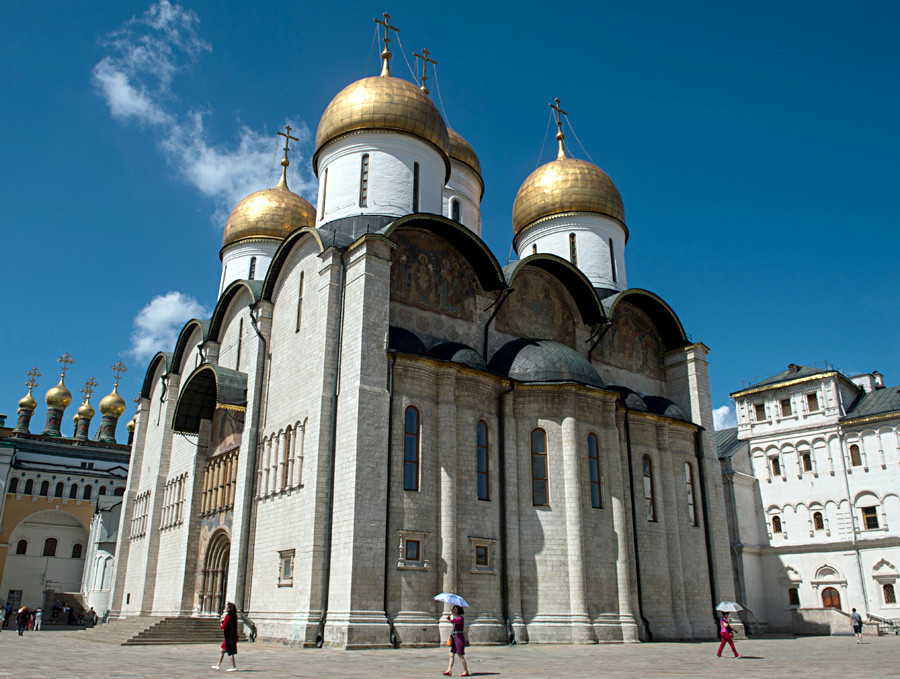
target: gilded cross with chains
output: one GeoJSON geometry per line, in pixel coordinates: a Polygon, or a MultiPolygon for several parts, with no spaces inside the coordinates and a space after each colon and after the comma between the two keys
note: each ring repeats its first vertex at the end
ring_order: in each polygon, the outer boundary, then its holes
{"type": "Polygon", "coordinates": [[[566,157],[563,142],[565,136],[562,130],[563,122],[562,123],[563,116],[567,116],[567,112],[561,109],[560,104],[560,99],[555,97],[555,104],[550,102],[549,106],[556,112],[556,122],[558,129],[556,137],[559,143],[558,159],[562,159],[566,157]]]}
{"type": "Polygon", "coordinates": [[[439,63],[429,58],[430,51],[426,48],[423,47],[422,54],[414,53],[414,57],[422,60],[423,64],[421,80],[422,80],[421,90],[426,94],[430,94],[426,84],[428,78],[427,73],[427,65],[430,63],[436,66],[439,63]]]}
{"type": "Polygon", "coordinates": [[[98,384],[93,376],[91,376],[84,382],[84,386],[80,391],[83,395],[83,401],[84,403],[88,402],[92,394],[93,390],[98,384]]]}
{"type": "Polygon", "coordinates": [[[25,386],[28,387],[29,391],[33,390],[38,384],[36,378],[41,376],[41,374],[35,365],[28,371],[26,371],[26,375],[30,378],[25,382],[25,386]]]}
{"type": "Polygon", "coordinates": [[[284,160],[288,160],[289,142],[290,140],[299,141],[299,139],[289,134],[292,128],[288,125],[286,125],[286,131],[285,133],[278,131],[275,133],[281,136],[285,137],[284,160]]]}
{"type": "Polygon", "coordinates": [[[389,52],[389,45],[390,41],[389,34],[389,30],[393,30],[397,33],[399,33],[399,29],[389,24],[390,16],[388,12],[383,13],[384,21],[377,19],[373,19],[375,23],[384,26],[385,30],[385,36],[383,40],[385,44],[384,50],[389,52]]]}
{"type": "Polygon", "coordinates": [[[74,362],[69,353],[67,352],[62,356],[57,359],[62,371],[62,375],[61,380],[64,379],[66,373],[69,368],[74,362]]]}
{"type": "Polygon", "coordinates": [[[121,361],[119,361],[111,367],[111,371],[112,370],[115,376],[115,387],[118,387],[119,382],[122,374],[128,371],[126,367],[121,361]]]}

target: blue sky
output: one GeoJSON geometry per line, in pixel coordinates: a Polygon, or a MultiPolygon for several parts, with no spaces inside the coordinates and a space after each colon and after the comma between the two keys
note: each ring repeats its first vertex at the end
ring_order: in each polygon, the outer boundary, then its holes
{"type": "MultiPolygon", "coordinates": [[[[709,345],[713,405],[724,406],[743,380],[783,370],[790,363],[829,361],[848,373],[881,370],[889,384],[900,384],[900,363],[892,341],[898,330],[897,212],[893,205],[900,183],[899,4],[892,2],[700,2],[442,3],[175,2],[34,2],[9,0],[0,7],[4,104],[0,109],[0,163],[6,256],[0,274],[6,309],[0,368],[0,410],[13,419],[27,369],[36,364],[41,372],[34,431],[44,419],[43,393],[58,380],[56,357],[67,350],[76,360],[66,381],[74,395],[90,374],[98,380],[94,404],[113,386],[109,366],[121,359],[130,367],[120,390],[127,400],[137,393],[151,351],[169,344],[185,318],[215,305],[222,229],[229,210],[244,194],[275,184],[280,156],[274,132],[288,121],[300,135],[290,184],[313,201],[312,141],[321,111],[344,85],[378,69],[372,18],[389,10],[407,57],[426,46],[436,60],[440,97],[449,124],[473,145],[482,163],[486,191],[482,205],[484,238],[502,263],[510,253],[512,202],[517,188],[538,162],[553,158],[552,132],[540,156],[552,98],[559,96],[588,155],[612,176],[623,197],[630,237],[626,251],[628,283],[660,294],[675,308],[692,339],[709,345]]],[[[410,76],[402,57],[395,49],[394,75],[410,76]]],[[[587,157],[571,134],[568,147],[578,157],[587,157]]]]}

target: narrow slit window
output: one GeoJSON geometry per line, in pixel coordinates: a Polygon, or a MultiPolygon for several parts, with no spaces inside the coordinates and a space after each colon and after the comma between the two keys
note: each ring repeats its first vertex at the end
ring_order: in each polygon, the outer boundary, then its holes
{"type": "Polygon", "coordinates": [[[815,512],[813,515],[813,520],[814,530],[817,531],[824,530],[824,523],[823,516],[821,512],[815,512]]]}
{"type": "Polygon", "coordinates": [[[458,199],[451,199],[451,218],[453,221],[460,222],[460,205],[458,199]]]}
{"type": "Polygon", "coordinates": [[[92,486],[90,485],[86,485],[84,489],[82,498],[88,500],[90,500],[92,495],[92,486]]]}
{"type": "Polygon", "coordinates": [[[49,494],[49,481],[45,481],[41,483],[39,495],[42,497],[47,497],[49,494]]]}
{"type": "Polygon", "coordinates": [[[774,516],[772,519],[772,532],[776,534],[782,533],[782,523],[780,517],[774,516]]]}
{"type": "Polygon", "coordinates": [[[242,344],[243,328],[243,317],[239,321],[239,326],[237,343],[236,350],[236,361],[235,370],[240,370],[240,364],[242,344]]]}
{"type": "Polygon", "coordinates": [[[778,477],[776,476],[781,476],[781,470],[780,463],[777,457],[771,457],[770,460],[772,475],[778,477]]]}
{"type": "Polygon", "coordinates": [[[249,271],[248,280],[255,280],[256,265],[257,257],[251,257],[249,271]]]}
{"type": "Polygon", "coordinates": [[[812,461],[810,453],[803,453],[801,456],[802,467],[804,472],[811,472],[813,469],[812,465],[812,461]]]}
{"type": "Polygon", "coordinates": [[[73,484],[70,489],[69,498],[72,499],[77,499],[78,488],[78,484],[73,484]]]}
{"type": "Polygon", "coordinates": [[[692,468],[691,464],[686,462],[684,467],[685,475],[686,489],[689,518],[692,526],[698,526],[698,520],[695,499],[695,492],[692,468]]]}
{"type": "Polygon", "coordinates": [[[359,207],[367,207],[368,182],[369,168],[369,154],[363,154],[361,162],[360,192],[359,199],[359,207]]]}
{"type": "Polygon", "coordinates": [[[588,437],[589,469],[589,475],[591,499],[591,504],[592,508],[602,508],[601,482],[600,471],[599,449],[597,436],[591,432],[588,437]]]}
{"type": "Polygon", "coordinates": [[[570,233],[569,236],[570,256],[570,260],[573,265],[577,266],[577,254],[576,233],[570,233]]]}
{"type": "Polygon", "coordinates": [[[64,485],[61,481],[56,484],[54,496],[57,498],[62,498],[64,494],[64,485]]]}
{"type": "Polygon", "coordinates": [[[549,506],[546,434],[543,429],[535,429],[531,435],[532,481],[533,506],[549,506]]]}
{"type": "Polygon", "coordinates": [[[297,313],[296,322],[296,328],[295,332],[299,332],[301,326],[304,283],[304,272],[301,270],[299,279],[297,313]]]}
{"type": "Polygon", "coordinates": [[[412,210],[413,214],[419,211],[419,171],[419,164],[414,162],[413,183],[412,210]]]}
{"type": "Polygon", "coordinates": [[[533,244],[533,249],[532,254],[537,254],[537,248],[536,244],[533,244]]]}
{"type": "Polygon", "coordinates": [[[16,477],[12,477],[14,478],[10,479],[8,490],[7,492],[13,494],[17,493],[18,489],[19,479],[16,477]]]}
{"type": "Polygon", "coordinates": [[[657,518],[655,508],[655,503],[653,482],[652,473],[652,463],[648,455],[643,456],[643,485],[646,504],[647,520],[650,522],[656,522],[657,518]]]}
{"type": "Polygon", "coordinates": [[[614,283],[617,282],[617,271],[613,240],[610,238],[608,241],[610,261],[612,280],[614,283]]]}
{"type": "Polygon", "coordinates": [[[326,168],[323,177],[322,205],[321,209],[321,213],[319,216],[319,220],[324,220],[324,217],[326,209],[327,187],[328,175],[328,168],[326,168]]]}
{"type": "Polygon", "coordinates": [[[29,495],[33,495],[33,489],[34,481],[31,479],[27,479],[25,483],[24,490],[24,494],[29,495]]]}
{"type": "Polygon", "coordinates": [[[410,406],[406,408],[405,419],[404,466],[404,490],[411,491],[419,491],[419,413],[415,407],[410,406]]]}
{"type": "Polygon", "coordinates": [[[476,427],[476,454],[477,476],[477,496],[479,500],[490,501],[489,469],[488,448],[488,438],[487,425],[483,420],[479,420],[476,427]]]}

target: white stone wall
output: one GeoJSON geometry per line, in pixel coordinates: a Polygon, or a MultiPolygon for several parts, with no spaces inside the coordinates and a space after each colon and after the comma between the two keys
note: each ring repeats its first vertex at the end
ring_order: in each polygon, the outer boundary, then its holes
{"type": "Polygon", "coordinates": [[[446,165],[440,152],[429,144],[413,136],[393,132],[368,130],[346,136],[329,143],[321,152],[318,161],[319,191],[317,205],[317,217],[319,225],[341,218],[368,214],[402,216],[413,212],[413,171],[415,162],[419,164],[419,212],[442,214],[442,191],[446,175],[446,165]],[[360,183],[363,154],[369,155],[367,200],[365,208],[360,206],[360,183]]]}
{"type": "Polygon", "coordinates": [[[443,188],[442,214],[449,219],[453,219],[453,200],[459,203],[459,222],[481,237],[481,217],[480,208],[482,185],[476,173],[467,165],[451,159],[451,178],[443,188]]]}
{"type": "Polygon", "coordinates": [[[232,245],[222,251],[222,271],[218,293],[218,297],[234,280],[263,280],[273,257],[280,244],[279,240],[261,240],[244,241],[232,245]],[[251,279],[251,261],[255,258],[254,274],[251,279]]]}
{"type": "Polygon", "coordinates": [[[576,241],[577,265],[595,287],[622,290],[627,289],[627,282],[624,251],[626,240],[626,233],[620,225],[611,219],[599,215],[578,213],[549,218],[527,229],[516,242],[516,251],[521,259],[533,253],[535,245],[538,253],[551,253],[571,262],[570,234],[574,234],[576,241]],[[613,267],[608,244],[612,238],[616,277],[613,282],[613,267]]]}

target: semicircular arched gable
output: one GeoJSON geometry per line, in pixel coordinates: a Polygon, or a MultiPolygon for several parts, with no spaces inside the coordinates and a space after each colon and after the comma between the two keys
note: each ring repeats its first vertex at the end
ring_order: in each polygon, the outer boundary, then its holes
{"type": "Polygon", "coordinates": [[[344,247],[350,243],[350,239],[334,232],[308,227],[301,227],[287,236],[278,247],[268,268],[263,283],[261,293],[261,299],[272,301],[282,271],[294,249],[301,243],[312,241],[320,254],[330,247],[344,247]]]}
{"type": "Polygon", "coordinates": [[[223,325],[233,301],[242,291],[246,291],[250,296],[252,305],[260,300],[263,286],[263,281],[236,280],[225,289],[219,299],[210,321],[207,340],[219,342],[223,325]]]}
{"type": "Polygon", "coordinates": [[[520,338],[551,340],[575,349],[576,320],[579,312],[574,300],[560,279],[542,268],[527,265],[517,269],[509,296],[497,313],[494,329],[498,332],[520,338]]]}
{"type": "Polygon", "coordinates": [[[663,346],[663,351],[667,351],[688,345],[689,341],[680,320],[675,312],[663,299],[651,292],[642,289],[632,288],[603,300],[603,305],[609,317],[613,319],[617,307],[622,303],[627,303],[641,310],[652,322],[657,330],[663,346]]]}
{"type": "Polygon", "coordinates": [[[558,279],[574,302],[581,316],[581,321],[588,325],[599,323],[605,319],[605,314],[599,298],[591,283],[583,273],[570,262],[555,255],[544,253],[530,255],[519,261],[504,268],[507,278],[507,283],[510,288],[515,289],[522,273],[537,268],[558,279]]]}
{"type": "Polygon", "coordinates": [[[141,398],[149,398],[151,393],[153,383],[161,366],[163,375],[167,372],[172,364],[173,356],[173,352],[158,352],[151,360],[146,371],[140,394],[141,398]]]}
{"type": "Polygon", "coordinates": [[[644,310],[624,300],[613,308],[610,315],[610,324],[594,353],[595,360],[629,372],[641,374],[656,380],[663,380],[665,376],[664,371],[663,354],[666,349],[665,341],[653,320],[644,310]]]}
{"type": "Polygon", "coordinates": [[[176,342],[175,349],[169,367],[170,372],[178,374],[183,374],[183,362],[190,349],[197,344],[205,342],[208,336],[210,320],[193,319],[186,323],[182,329],[176,342]]]}

